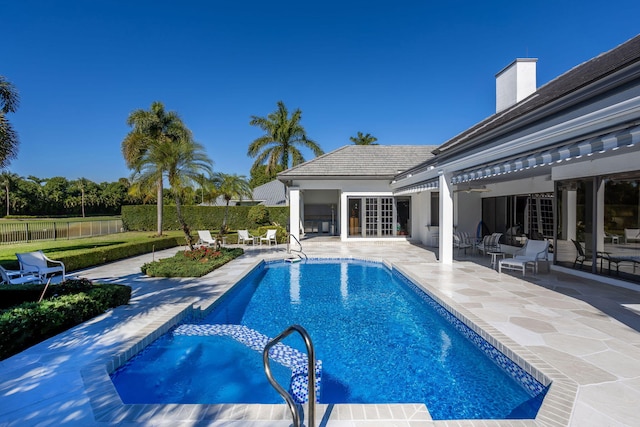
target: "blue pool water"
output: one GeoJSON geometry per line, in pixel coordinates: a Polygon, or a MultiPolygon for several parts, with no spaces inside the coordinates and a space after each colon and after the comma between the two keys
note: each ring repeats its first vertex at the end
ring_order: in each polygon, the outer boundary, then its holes
{"type": "MultiPolygon", "coordinates": [[[[270,263],[257,269],[225,295],[201,324],[242,325],[272,338],[292,324],[300,324],[309,332],[322,367],[319,401],[325,403],[425,403],[434,419],[480,419],[535,418],[545,392],[543,387],[457,320],[405,278],[379,264],[354,261],[310,261],[296,264],[270,263]],[[491,352],[499,363],[486,356],[491,352]]],[[[227,336],[186,336],[167,334],[114,374],[113,381],[125,403],[282,403],[281,399],[267,382],[262,366],[262,355],[227,336]]],[[[271,363],[279,382],[286,387],[291,378],[291,370],[277,363],[271,363]]],[[[284,341],[290,346],[304,352],[303,341],[292,335],[284,341]]]]}

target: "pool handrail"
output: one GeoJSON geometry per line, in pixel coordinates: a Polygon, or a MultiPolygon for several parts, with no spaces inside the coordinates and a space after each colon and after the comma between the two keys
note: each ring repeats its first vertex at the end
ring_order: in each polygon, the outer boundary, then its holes
{"type": "Polygon", "coordinates": [[[302,427],[299,410],[291,395],[274,379],[269,363],[269,352],[272,347],[295,331],[301,335],[307,349],[308,361],[308,400],[309,404],[308,427],[315,427],[315,405],[316,401],[315,378],[315,351],[310,337],[307,331],[300,325],[295,324],[290,326],[273,339],[268,342],[263,351],[263,360],[265,373],[269,382],[284,399],[288,406],[293,418],[293,427],[302,427]]]}
{"type": "MultiPolygon", "coordinates": [[[[308,259],[307,255],[303,252],[301,243],[296,236],[293,235],[289,233],[288,235],[287,244],[287,253],[296,252],[303,254],[305,259],[308,259]],[[299,250],[291,249],[290,244],[290,239],[293,238],[297,243],[300,249],[299,250]]],[[[302,257],[299,253],[298,256],[301,260],[303,258],[302,257]]]]}

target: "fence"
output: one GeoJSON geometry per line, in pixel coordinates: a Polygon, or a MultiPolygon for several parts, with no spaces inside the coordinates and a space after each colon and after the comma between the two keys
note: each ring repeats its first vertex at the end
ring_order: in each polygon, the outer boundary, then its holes
{"type": "Polygon", "coordinates": [[[0,223],[0,244],[24,243],[41,240],[67,240],[76,238],[89,237],[117,233],[123,231],[123,224],[121,219],[114,219],[112,220],[78,221],[32,221],[16,223],[0,223]]]}

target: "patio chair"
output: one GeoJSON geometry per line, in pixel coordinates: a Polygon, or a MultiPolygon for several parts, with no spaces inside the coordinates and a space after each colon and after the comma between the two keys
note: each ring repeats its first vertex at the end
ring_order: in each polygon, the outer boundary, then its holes
{"type": "Polygon", "coordinates": [[[575,260],[574,261],[573,267],[574,269],[579,262],[580,264],[580,269],[582,269],[583,264],[586,259],[587,258],[584,250],[581,244],[576,241],[572,239],[571,239],[577,251],[577,255],[575,260]]]}
{"type": "Polygon", "coordinates": [[[254,242],[254,236],[249,233],[248,230],[244,229],[245,230],[238,230],[238,244],[246,244],[248,243],[253,244],[254,242]]]}
{"type": "Polygon", "coordinates": [[[453,236],[453,242],[454,248],[458,248],[458,254],[459,256],[461,250],[464,250],[465,255],[468,248],[473,248],[473,244],[467,243],[465,239],[460,237],[459,233],[454,233],[453,236]]]}
{"type": "Polygon", "coordinates": [[[18,260],[20,264],[20,270],[21,270],[27,273],[31,273],[37,276],[42,283],[48,275],[54,275],[57,273],[62,273],[62,281],[65,281],[65,265],[60,261],[56,261],[49,258],[40,250],[35,252],[19,253],[16,254],[18,260]]]}
{"type": "Polygon", "coordinates": [[[503,269],[521,270],[524,276],[526,272],[526,268],[530,266],[533,267],[533,272],[538,273],[538,263],[541,261],[548,261],[548,256],[549,242],[545,240],[533,240],[529,239],[521,249],[515,252],[513,258],[499,260],[498,265],[498,270],[500,274],[503,269]]]}
{"type": "Polygon", "coordinates": [[[492,233],[494,234],[484,236],[484,237],[481,243],[479,243],[477,247],[479,251],[486,255],[490,252],[500,252],[500,245],[499,241],[502,236],[502,233],[492,233]]]}
{"type": "MultiPolygon", "coordinates": [[[[588,249],[583,248],[582,244],[572,239],[571,239],[577,251],[577,255],[572,268],[576,268],[576,264],[580,263],[580,269],[582,269],[585,260],[590,260],[592,257],[592,252],[588,249]]],[[[596,254],[596,262],[600,259],[600,269],[602,272],[603,262],[605,260],[607,260],[609,264],[609,272],[612,261],[619,269],[618,260],[614,257],[610,257],[608,252],[598,251],[596,254]]]]}
{"type": "Polygon", "coordinates": [[[206,245],[210,247],[212,246],[215,247],[217,243],[216,239],[212,237],[210,231],[208,230],[198,230],[198,235],[199,237],[198,244],[202,245],[206,245]]]}
{"type": "Polygon", "coordinates": [[[32,273],[19,270],[6,270],[4,267],[0,266],[0,275],[1,283],[11,285],[16,285],[30,283],[41,283],[40,278],[32,273]]]}
{"type": "Polygon", "coordinates": [[[277,230],[275,229],[269,229],[265,234],[265,235],[260,237],[260,244],[261,246],[263,242],[267,242],[267,243],[270,247],[272,242],[277,246],[277,240],[276,236],[277,230]]]}

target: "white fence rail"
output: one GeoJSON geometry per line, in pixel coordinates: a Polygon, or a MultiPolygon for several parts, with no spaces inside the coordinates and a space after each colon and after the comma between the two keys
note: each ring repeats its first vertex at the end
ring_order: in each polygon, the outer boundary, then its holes
{"type": "Polygon", "coordinates": [[[122,219],[115,219],[113,220],[77,221],[39,221],[19,223],[0,223],[0,244],[24,243],[41,240],[64,240],[118,233],[123,231],[122,219]]]}

